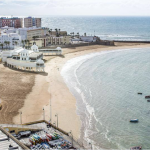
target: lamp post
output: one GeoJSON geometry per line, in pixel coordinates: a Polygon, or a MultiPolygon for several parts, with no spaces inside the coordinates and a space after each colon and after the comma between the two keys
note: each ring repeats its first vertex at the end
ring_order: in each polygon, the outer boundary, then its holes
{"type": "Polygon", "coordinates": [[[71,130],[69,133],[70,135],[71,133],[72,139],[72,148],[73,146],[73,135],[71,130]]]}
{"type": "Polygon", "coordinates": [[[45,120],[45,111],[43,107],[43,120],[45,120]]]}
{"type": "Polygon", "coordinates": [[[58,114],[56,114],[55,117],[57,117],[57,129],[58,127],[58,114]]]}
{"type": "Polygon", "coordinates": [[[91,150],[92,150],[92,144],[90,142],[89,145],[91,145],[91,150]]]}
{"type": "Polygon", "coordinates": [[[20,113],[20,124],[22,124],[22,110],[20,113]]]}

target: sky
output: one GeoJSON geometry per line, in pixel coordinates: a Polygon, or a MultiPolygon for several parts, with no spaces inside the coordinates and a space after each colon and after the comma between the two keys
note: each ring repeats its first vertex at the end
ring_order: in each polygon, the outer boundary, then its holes
{"type": "Polygon", "coordinates": [[[14,15],[21,16],[29,16],[44,15],[86,15],[111,16],[150,16],[150,0],[0,0],[0,16],[9,16],[11,15],[16,16],[14,15]]]}

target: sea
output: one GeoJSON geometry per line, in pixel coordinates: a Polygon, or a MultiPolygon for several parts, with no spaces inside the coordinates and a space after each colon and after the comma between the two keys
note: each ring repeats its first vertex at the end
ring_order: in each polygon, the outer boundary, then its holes
{"type": "MultiPolygon", "coordinates": [[[[95,53],[90,54],[74,58],[68,61],[64,66],[61,72],[62,77],[73,95],[74,95],[77,101],[77,113],[82,121],[81,134],[80,140],[88,147],[93,147],[93,149],[128,149],[134,146],[141,146],[145,149],[150,149],[150,105],[145,98],[146,95],[150,95],[150,48],[134,48],[130,49],[123,49],[111,51],[95,53]],[[129,123],[130,119],[139,119],[139,123],[129,123]],[[138,96],[138,92],[144,93],[138,96]]],[[[51,29],[55,30],[55,28],[60,29],[63,31],[68,31],[68,34],[72,32],[77,33],[91,35],[96,35],[105,40],[150,41],[150,17],[110,17],[102,16],[104,17],[94,16],[42,16],[42,26],[48,27],[51,29]]]]}
{"type": "Polygon", "coordinates": [[[122,17],[96,16],[37,16],[42,18],[42,25],[43,27],[47,27],[53,30],[57,29],[56,28],[61,30],[62,31],[67,31],[68,33],[69,34],[73,32],[76,34],[78,33],[83,36],[85,32],[88,35],[95,35],[100,37],[101,39],[106,40],[121,40],[146,41],[150,41],[150,17],[122,17]]]}

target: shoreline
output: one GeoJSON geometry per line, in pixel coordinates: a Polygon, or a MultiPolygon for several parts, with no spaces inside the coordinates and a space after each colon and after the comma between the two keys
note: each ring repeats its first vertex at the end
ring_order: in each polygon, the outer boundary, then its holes
{"type": "MultiPolygon", "coordinates": [[[[51,97],[52,113],[52,123],[55,122],[55,124],[57,119],[54,114],[58,113],[59,118],[59,122],[58,126],[64,130],[64,131],[68,132],[72,130],[74,137],[78,138],[80,137],[81,123],[80,117],[77,114],[76,98],[72,95],[64,81],[63,78],[60,73],[62,68],[67,61],[73,58],[81,56],[92,53],[104,51],[121,49],[132,48],[136,48],[149,47],[150,45],[146,44],[131,44],[131,42],[128,46],[126,43],[121,45],[115,46],[104,46],[100,45],[92,46],[79,47],[74,49],[64,49],[64,54],[65,58],[61,57],[46,57],[47,62],[46,65],[45,70],[48,74],[48,76],[36,75],[35,78],[35,83],[33,87],[31,92],[27,95],[25,100],[24,105],[19,111],[22,111],[22,117],[23,123],[29,122],[31,121],[43,119],[43,106],[44,108],[46,121],[50,119],[50,113],[49,109],[50,99],[51,97]]],[[[19,115],[18,115],[13,118],[14,123],[19,124],[20,118],[19,120],[19,115]]]]}

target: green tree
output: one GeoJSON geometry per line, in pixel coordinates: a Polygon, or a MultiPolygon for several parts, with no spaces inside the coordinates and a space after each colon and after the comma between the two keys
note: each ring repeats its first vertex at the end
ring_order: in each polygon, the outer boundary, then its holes
{"type": "Polygon", "coordinates": [[[33,36],[32,38],[34,41],[34,43],[36,39],[40,37],[38,36],[33,36]]]}
{"type": "Polygon", "coordinates": [[[29,48],[30,41],[28,40],[27,40],[28,50],[29,48]]]}
{"type": "Polygon", "coordinates": [[[2,43],[0,43],[1,48],[2,46],[2,51],[3,49],[4,44],[2,43]]]}
{"type": "Polygon", "coordinates": [[[9,47],[10,50],[10,41],[7,41],[7,43],[9,47]]]}
{"type": "Polygon", "coordinates": [[[7,49],[7,41],[4,41],[4,45],[6,46],[7,49]]]}
{"type": "Polygon", "coordinates": [[[16,41],[14,42],[17,47],[18,43],[18,42],[16,41]]]}
{"type": "Polygon", "coordinates": [[[23,40],[21,41],[24,48],[24,45],[25,41],[23,40]]]}

